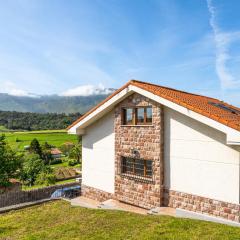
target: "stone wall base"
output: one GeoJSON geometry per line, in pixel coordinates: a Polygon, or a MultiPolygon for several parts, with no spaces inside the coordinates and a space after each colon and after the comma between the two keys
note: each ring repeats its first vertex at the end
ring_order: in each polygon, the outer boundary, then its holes
{"type": "Polygon", "coordinates": [[[116,176],[115,181],[115,186],[116,192],[115,194],[118,200],[123,202],[126,203],[146,209],[150,209],[154,208],[159,207],[161,206],[160,189],[161,191],[160,186],[156,186],[155,184],[147,182],[143,182],[132,179],[125,177],[120,176],[116,176]]]}
{"type": "MultiPolygon", "coordinates": [[[[217,200],[190,194],[172,190],[164,189],[164,206],[168,206],[168,207],[184,209],[190,211],[198,213],[209,214],[207,215],[218,217],[237,222],[240,223],[240,205],[217,200]]],[[[82,196],[84,196],[91,199],[96,200],[101,202],[110,199],[114,199],[126,202],[125,199],[120,199],[114,194],[110,193],[91,187],[82,184],[82,196]]],[[[144,204],[138,204],[139,207],[147,208],[144,204]]]]}
{"type": "Polygon", "coordinates": [[[109,199],[115,199],[115,198],[114,194],[103,191],[95,188],[84,185],[82,185],[81,191],[81,195],[88,198],[102,202],[103,201],[105,201],[109,199]]]}
{"type": "Polygon", "coordinates": [[[240,217],[239,219],[240,211],[240,205],[238,204],[234,204],[217,200],[211,199],[190,194],[171,190],[165,189],[164,192],[164,205],[167,206],[174,208],[178,208],[199,213],[203,213],[222,218],[237,222],[240,222],[240,217]]]}

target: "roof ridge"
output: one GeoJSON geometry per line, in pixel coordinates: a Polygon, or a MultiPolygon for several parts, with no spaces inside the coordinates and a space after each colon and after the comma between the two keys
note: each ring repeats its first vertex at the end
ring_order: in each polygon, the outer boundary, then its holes
{"type": "Polygon", "coordinates": [[[109,96],[87,112],[74,122],[67,128],[68,130],[94,111],[99,107],[126,88],[132,85],[147,91],[151,93],[164,98],[186,108],[214,120],[219,122],[227,126],[240,131],[240,125],[238,120],[240,115],[226,114],[226,118],[220,109],[216,109],[215,107],[210,104],[206,104],[206,101],[225,105],[226,106],[230,106],[234,109],[238,110],[239,108],[230,104],[224,102],[224,101],[214,98],[208,97],[203,95],[195,94],[159,85],[132,79],[130,80],[120,88],[115,91],[109,96]],[[180,94],[176,93],[183,93],[188,95],[186,99],[180,94]],[[158,89],[151,88],[150,86],[154,86],[158,88],[158,89]],[[183,101],[180,99],[183,98],[183,101]],[[238,123],[234,122],[238,121],[238,123]]]}
{"type": "Polygon", "coordinates": [[[138,83],[147,84],[163,88],[179,92],[188,94],[201,97],[205,97],[206,99],[206,97],[210,99],[217,100],[223,102],[222,100],[215,98],[199,94],[197,94],[189,92],[182,90],[180,90],[173,88],[165,86],[152,83],[148,82],[146,82],[138,80],[133,79],[129,81],[129,85],[132,81],[132,83],[136,82],[138,83]]]}

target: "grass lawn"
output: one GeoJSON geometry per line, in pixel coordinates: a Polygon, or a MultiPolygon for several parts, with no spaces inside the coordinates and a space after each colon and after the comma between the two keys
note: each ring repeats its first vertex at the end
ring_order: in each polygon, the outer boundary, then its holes
{"type": "Polygon", "coordinates": [[[73,166],[69,166],[67,161],[63,161],[62,163],[52,164],[51,167],[53,168],[66,167],[66,168],[69,167],[74,168],[72,167],[77,168],[81,168],[81,164],[77,164],[73,166]]]}
{"type": "Polygon", "coordinates": [[[175,218],[164,216],[147,216],[119,211],[93,210],[76,207],[71,207],[69,203],[60,201],[53,202],[25,209],[14,211],[1,215],[0,220],[0,239],[20,239],[31,240],[60,239],[64,240],[91,239],[109,239],[114,240],[123,239],[133,239],[137,240],[146,239],[170,239],[183,240],[187,239],[191,240],[202,239],[200,240],[231,239],[240,239],[240,228],[202,221],[175,218]]]}
{"type": "Polygon", "coordinates": [[[78,136],[74,135],[67,134],[67,132],[63,130],[49,130],[45,131],[39,131],[19,132],[10,132],[4,133],[7,141],[12,148],[16,150],[21,151],[23,150],[25,145],[29,145],[32,140],[32,139],[37,138],[40,143],[43,143],[47,141],[48,143],[53,145],[57,147],[61,146],[64,142],[69,142],[77,143],[77,137],[78,136]],[[16,142],[16,139],[20,140],[20,142],[16,142]]]}

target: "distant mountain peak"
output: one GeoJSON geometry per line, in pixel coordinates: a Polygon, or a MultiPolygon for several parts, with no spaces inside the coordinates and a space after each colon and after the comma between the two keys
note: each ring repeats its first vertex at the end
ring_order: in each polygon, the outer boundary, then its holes
{"type": "Polygon", "coordinates": [[[107,88],[102,84],[94,85],[90,84],[77,86],[73,88],[68,89],[65,91],[59,94],[55,93],[56,94],[45,95],[41,95],[33,93],[30,93],[22,89],[18,88],[12,83],[8,83],[6,88],[5,86],[3,93],[0,92],[0,94],[4,94],[16,97],[22,97],[37,98],[51,96],[58,96],[71,97],[82,96],[84,97],[98,95],[107,95],[116,90],[112,88],[107,88]]]}
{"type": "Polygon", "coordinates": [[[78,96],[85,96],[102,95],[107,95],[113,92],[116,89],[111,88],[107,88],[100,84],[98,86],[92,85],[88,84],[90,85],[86,85],[78,86],[74,88],[69,89],[59,95],[62,96],[71,96],[69,97],[78,96]]]}
{"type": "Polygon", "coordinates": [[[98,91],[98,95],[96,91],[94,94],[86,96],[70,96],[48,95],[36,95],[16,96],[5,93],[0,93],[0,110],[5,111],[31,112],[44,113],[73,113],[77,112],[84,113],[104,99],[114,90],[110,89],[111,90],[98,91]]]}

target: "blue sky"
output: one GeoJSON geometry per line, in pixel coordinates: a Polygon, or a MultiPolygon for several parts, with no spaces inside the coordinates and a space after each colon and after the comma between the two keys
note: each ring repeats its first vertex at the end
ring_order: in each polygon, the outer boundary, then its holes
{"type": "Polygon", "coordinates": [[[25,95],[29,93],[44,94],[66,94],[77,88],[81,95],[86,90],[103,86],[117,88],[130,79],[137,79],[175,88],[219,98],[240,106],[240,20],[239,16],[240,8],[240,1],[236,0],[227,1],[219,0],[195,0],[84,0],[10,0],[0,2],[0,92],[7,92],[14,95],[25,95]]]}

